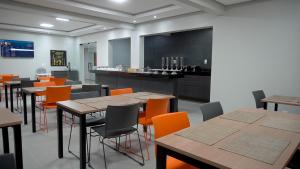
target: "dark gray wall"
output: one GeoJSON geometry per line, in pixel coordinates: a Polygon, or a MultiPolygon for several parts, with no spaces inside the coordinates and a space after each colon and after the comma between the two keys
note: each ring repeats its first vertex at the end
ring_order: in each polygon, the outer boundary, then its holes
{"type": "Polygon", "coordinates": [[[212,28],[208,28],[206,29],[197,30],[182,32],[174,33],[167,35],[159,35],[149,36],[145,37],[144,42],[144,66],[146,67],[148,66],[152,68],[161,68],[161,57],[172,57],[170,56],[177,57],[184,57],[184,65],[196,65],[206,69],[211,69],[212,43],[212,28]],[[206,58],[208,62],[205,66],[204,61],[206,58]]]}
{"type": "Polygon", "coordinates": [[[131,42],[130,38],[127,38],[125,39],[110,40],[109,43],[109,66],[114,67],[117,65],[121,65],[130,66],[131,60],[131,42]]]}

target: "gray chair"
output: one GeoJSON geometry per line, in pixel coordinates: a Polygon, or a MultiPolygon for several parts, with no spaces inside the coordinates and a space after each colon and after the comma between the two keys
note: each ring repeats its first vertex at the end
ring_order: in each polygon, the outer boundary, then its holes
{"type": "Polygon", "coordinates": [[[200,109],[203,115],[203,121],[206,121],[215,117],[219,116],[223,114],[223,110],[221,105],[220,102],[210,102],[212,103],[208,103],[201,105],[200,109]]]}
{"type": "Polygon", "coordinates": [[[87,85],[82,85],[82,91],[84,92],[95,91],[99,91],[100,93],[101,89],[101,85],[99,84],[91,84],[87,85]]]}
{"type": "Polygon", "coordinates": [[[252,93],[254,97],[256,105],[256,108],[264,108],[264,103],[260,101],[265,98],[266,98],[265,94],[263,90],[256,90],[258,91],[253,91],[252,93]]]}
{"type": "Polygon", "coordinates": [[[16,164],[14,154],[2,154],[4,155],[0,155],[0,168],[3,169],[16,169],[16,164]]]}
{"type": "Polygon", "coordinates": [[[91,128],[100,135],[99,140],[102,144],[105,167],[106,169],[107,167],[105,152],[105,145],[119,152],[119,148],[115,149],[108,145],[104,143],[105,138],[106,139],[114,138],[116,139],[125,136],[127,136],[135,132],[137,133],[142,161],[143,162],[140,162],[127,154],[128,153],[122,152],[122,154],[123,154],[137,162],[141,165],[143,166],[144,164],[144,160],[138,129],[138,119],[139,111],[141,104],[138,103],[124,106],[108,106],[106,112],[106,121],[105,125],[101,126],[93,127],[91,128]]]}
{"type": "MultiPolygon", "coordinates": [[[[71,100],[83,99],[88,98],[92,98],[99,97],[100,95],[98,91],[93,91],[89,92],[73,93],[71,95],[71,100]]],[[[103,117],[99,117],[89,116],[91,117],[87,117],[86,122],[86,127],[89,127],[101,125],[105,124],[105,118],[103,117]]],[[[72,122],[69,136],[68,147],[68,152],[75,156],[75,157],[79,158],[78,155],[74,154],[71,150],[70,148],[71,142],[72,132],[74,123],[75,124],[79,124],[79,120],[78,118],[74,118],[74,116],[72,116],[72,118],[73,122],[72,122]]],[[[91,141],[87,142],[87,147],[88,151],[90,151],[89,146],[91,145],[91,141]]],[[[91,134],[91,128],[90,131],[87,135],[91,134]]],[[[88,159],[88,163],[90,160],[90,156],[88,159]]]]}

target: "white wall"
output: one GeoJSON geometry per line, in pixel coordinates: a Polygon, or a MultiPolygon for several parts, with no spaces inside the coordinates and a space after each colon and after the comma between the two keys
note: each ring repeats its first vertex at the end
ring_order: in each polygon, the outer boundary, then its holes
{"type": "Polygon", "coordinates": [[[16,74],[21,76],[19,77],[29,77],[34,78],[35,76],[36,69],[40,67],[45,67],[48,71],[55,70],[62,70],[60,69],[66,70],[66,67],[50,67],[50,50],[67,50],[67,59],[71,64],[72,69],[76,69],[79,65],[79,61],[77,61],[76,43],[75,38],[58,36],[40,34],[28,33],[14,31],[0,30],[0,39],[21,40],[30,41],[34,41],[34,58],[8,58],[0,57],[0,73],[11,73],[16,74]]]}

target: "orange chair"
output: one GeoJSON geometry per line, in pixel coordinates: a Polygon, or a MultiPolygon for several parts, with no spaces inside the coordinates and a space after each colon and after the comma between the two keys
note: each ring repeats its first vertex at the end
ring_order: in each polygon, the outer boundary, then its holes
{"type": "MultiPolygon", "coordinates": [[[[156,116],[152,118],[154,129],[155,135],[154,133],[155,139],[157,139],[166,135],[176,132],[185,128],[189,128],[190,124],[187,112],[173,112],[175,113],[170,113],[156,116]]],[[[196,167],[194,167],[175,158],[169,156],[167,157],[166,168],[169,169],[196,169],[196,167]]],[[[156,146],[155,149],[156,151],[156,146]]]]}
{"type": "Polygon", "coordinates": [[[46,97],[45,101],[41,104],[44,117],[43,120],[43,125],[42,122],[42,115],[40,115],[40,127],[41,129],[45,129],[48,132],[47,112],[48,109],[56,109],[57,107],[56,103],[60,101],[63,101],[70,100],[71,96],[71,86],[56,86],[52,87],[47,87],[46,90],[46,97]]]}
{"type": "Polygon", "coordinates": [[[65,85],[66,79],[67,78],[61,78],[51,77],[50,80],[51,81],[55,82],[57,86],[60,86],[65,85]]]}
{"type": "Polygon", "coordinates": [[[110,95],[113,96],[125,94],[133,93],[133,89],[131,88],[121,88],[123,89],[118,89],[110,90],[110,95]]]}
{"type": "Polygon", "coordinates": [[[152,121],[151,118],[156,116],[159,115],[168,113],[168,111],[169,99],[149,99],[147,102],[146,107],[146,111],[140,115],[139,120],[139,124],[143,125],[144,131],[145,144],[147,152],[148,160],[150,159],[148,147],[148,134],[147,129],[148,127],[150,132],[149,136],[150,136],[149,140],[151,140],[151,130],[150,126],[152,125],[152,121]]]}
{"type": "MultiPolygon", "coordinates": [[[[56,86],[55,82],[34,82],[33,85],[35,87],[43,87],[56,86]]],[[[36,96],[45,96],[46,92],[44,91],[42,92],[38,92],[37,91],[36,96]]]]}
{"type": "MultiPolygon", "coordinates": [[[[10,74],[5,74],[0,76],[2,76],[1,84],[2,82],[2,89],[0,89],[0,90],[4,90],[4,83],[8,81],[12,81],[14,77],[14,75],[10,74]]],[[[2,100],[2,94],[0,95],[1,99],[0,100],[2,100]]],[[[1,91],[0,93],[2,93],[1,91]]]]}

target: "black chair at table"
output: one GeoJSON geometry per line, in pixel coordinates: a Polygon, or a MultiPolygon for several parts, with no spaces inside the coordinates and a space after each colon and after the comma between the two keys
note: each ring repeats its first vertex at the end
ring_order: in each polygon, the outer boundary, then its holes
{"type": "Polygon", "coordinates": [[[71,81],[67,81],[66,80],[65,85],[79,85],[83,83],[80,81],[73,81],[69,80],[71,81]]]}
{"type": "Polygon", "coordinates": [[[210,102],[212,103],[207,103],[200,106],[200,109],[203,115],[203,121],[206,121],[215,117],[219,116],[223,114],[223,110],[220,102],[210,102]]]}
{"type": "Polygon", "coordinates": [[[16,169],[16,163],[15,159],[14,154],[2,154],[4,155],[0,155],[0,168],[3,169],[16,169]]]}
{"type": "MultiPolygon", "coordinates": [[[[82,99],[99,97],[100,96],[98,91],[91,91],[89,92],[72,93],[71,95],[71,99],[73,100],[82,99]]],[[[96,117],[91,114],[86,120],[86,127],[89,127],[101,125],[105,124],[105,118],[103,117],[96,117]]],[[[71,150],[70,147],[71,143],[71,139],[73,127],[74,124],[79,124],[79,119],[78,119],[73,116],[72,115],[72,120],[70,132],[68,144],[68,152],[75,156],[75,157],[79,158],[78,155],[74,154],[71,150]]],[[[91,143],[91,141],[87,142],[87,147],[88,151],[90,151],[89,147],[91,143]]],[[[91,134],[91,128],[90,130],[87,134],[87,135],[91,134]]],[[[88,163],[90,160],[90,156],[88,159],[88,163]]]]}
{"type": "Polygon", "coordinates": [[[121,153],[132,159],[138,163],[143,166],[144,164],[144,160],[138,129],[138,119],[139,111],[141,104],[137,103],[133,104],[124,106],[109,106],[107,107],[105,121],[106,121],[105,125],[101,126],[93,127],[91,128],[100,135],[99,140],[102,144],[103,148],[103,154],[104,158],[105,168],[107,168],[106,158],[105,153],[105,145],[106,145],[120,153],[119,148],[113,148],[110,146],[104,143],[104,140],[107,139],[115,138],[115,139],[126,136],[135,132],[137,132],[137,135],[139,143],[140,151],[142,159],[142,162],[140,162],[127,154],[127,153],[123,152],[121,153]]]}
{"type": "Polygon", "coordinates": [[[266,98],[265,94],[263,90],[256,90],[258,91],[253,91],[252,93],[254,97],[256,105],[256,108],[264,108],[264,103],[260,101],[265,98],[266,98]]]}

